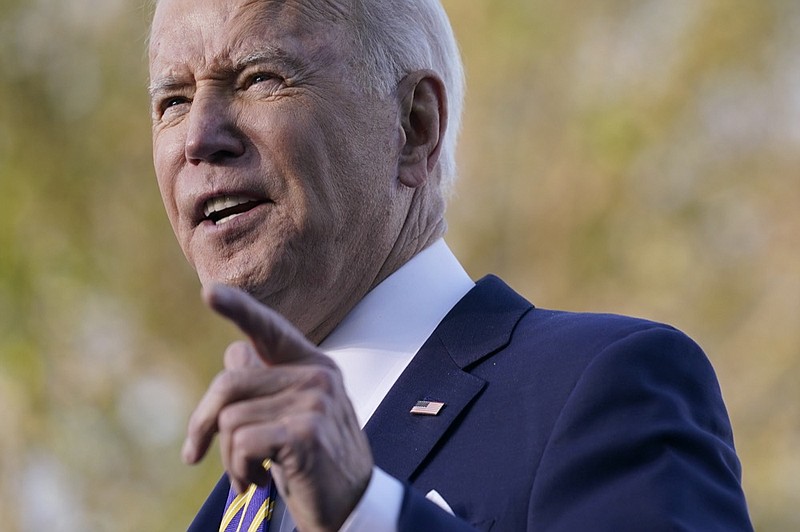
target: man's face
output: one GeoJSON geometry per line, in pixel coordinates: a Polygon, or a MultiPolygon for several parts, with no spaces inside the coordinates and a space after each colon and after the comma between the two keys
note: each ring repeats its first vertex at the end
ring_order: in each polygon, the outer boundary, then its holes
{"type": "Polygon", "coordinates": [[[154,19],[150,55],[155,170],[166,210],[181,247],[203,283],[222,282],[243,288],[283,313],[307,334],[324,327],[334,313],[348,310],[373,283],[397,239],[412,195],[397,182],[397,164],[403,138],[396,105],[391,98],[367,97],[356,85],[351,70],[353,49],[335,1],[293,0],[160,0],[154,19]]]}

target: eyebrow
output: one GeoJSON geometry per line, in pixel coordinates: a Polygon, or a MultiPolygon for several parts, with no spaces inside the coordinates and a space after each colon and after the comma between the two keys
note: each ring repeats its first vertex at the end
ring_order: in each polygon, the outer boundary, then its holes
{"type": "Polygon", "coordinates": [[[157,95],[174,91],[186,87],[188,83],[175,76],[167,76],[151,82],[148,88],[148,91],[151,99],[155,99],[157,95]]]}
{"type": "Polygon", "coordinates": [[[285,67],[295,70],[302,70],[305,66],[304,61],[289,53],[283,48],[271,46],[263,46],[260,49],[250,53],[234,61],[233,68],[236,71],[241,71],[254,64],[269,62],[276,62],[285,67]]]}
{"type": "MultiPolygon", "coordinates": [[[[268,62],[275,62],[296,72],[305,69],[305,63],[297,57],[290,54],[283,49],[278,47],[267,46],[236,59],[228,70],[232,72],[240,72],[253,65],[268,62]]],[[[184,76],[174,76],[170,75],[158,79],[151,82],[148,89],[151,99],[153,99],[160,94],[182,89],[189,85],[184,76]]]]}

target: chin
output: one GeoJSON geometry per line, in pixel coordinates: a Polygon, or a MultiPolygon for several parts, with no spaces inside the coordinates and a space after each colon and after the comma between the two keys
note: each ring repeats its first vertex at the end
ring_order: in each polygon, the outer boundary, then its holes
{"type": "Polygon", "coordinates": [[[273,268],[262,267],[237,267],[232,261],[220,266],[197,267],[198,276],[203,286],[218,283],[238,288],[248,293],[255,298],[265,304],[272,307],[276,307],[275,294],[280,291],[281,284],[280,280],[282,276],[277,274],[273,268]]]}

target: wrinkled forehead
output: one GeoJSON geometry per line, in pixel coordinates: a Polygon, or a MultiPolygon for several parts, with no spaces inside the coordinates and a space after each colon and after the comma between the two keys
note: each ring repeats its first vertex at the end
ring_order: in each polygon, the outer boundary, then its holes
{"type": "Polygon", "coordinates": [[[289,42],[309,44],[330,41],[335,33],[340,33],[350,27],[353,0],[158,0],[152,24],[149,51],[151,72],[156,63],[187,63],[202,58],[208,61],[217,60],[240,49],[245,50],[267,44],[278,47],[285,47],[289,42]]]}

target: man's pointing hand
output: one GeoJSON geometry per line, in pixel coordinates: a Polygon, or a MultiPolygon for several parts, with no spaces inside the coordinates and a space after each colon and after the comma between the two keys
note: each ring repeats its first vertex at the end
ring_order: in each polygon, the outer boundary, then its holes
{"type": "Polygon", "coordinates": [[[237,325],[250,341],[232,343],[225,352],[225,368],[213,381],[191,417],[183,453],[183,460],[192,464],[201,460],[208,450],[215,433],[219,433],[222,460],[234,488],[241,493],[251,482],[262,485],[269,481],[262,462],[273,459],[272,473],[279,491],[300,530],[337,530],[354,508],[368,485],[373,463],[368,442],[360,429],[352,406],[344,390],[341,374],[335,364],[285,319],[241,290],[222,285],[215,285],[203,290],[204,299],[211,308],[237,325]]]}

